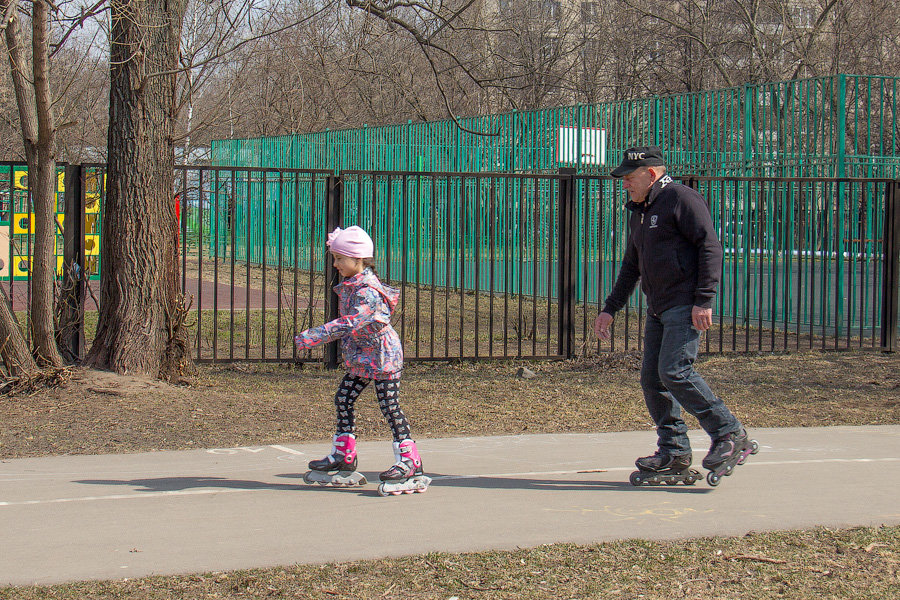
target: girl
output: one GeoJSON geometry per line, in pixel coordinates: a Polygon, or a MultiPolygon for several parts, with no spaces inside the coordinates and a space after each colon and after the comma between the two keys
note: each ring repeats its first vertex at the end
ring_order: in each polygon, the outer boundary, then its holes
{"type": "Polygon", "coordinates": [[[409,424],[399,405],[399,383],[403,361],[401,341],[390,323],[392,313],[399,299],[398,291],[381,283],[373,267],[374,245],[369,235],[360,227],[352,226],[345,230],[337,228],[329,234],[326,244],[333,256],[333,265],[345,280],[334,288],[339,298],[339,318],[323,325],[303,331],[294,338],[298,349],[307,349],[339,338],[347,371],[334,398],[337,415],[337,427],[331,454],[322,459],[311,461],[304,481],[322,485],[349,486],[366,484],[366,478],[356,471],[357,463],[354,404],[360,393],[373,379],[380,408],[392,430],[395,464],[380,474],[381,484],[378,491],[381,495],[424,492],[431,480],[423,474],[422,463],[415,442],[411,439],[409,424]]]}

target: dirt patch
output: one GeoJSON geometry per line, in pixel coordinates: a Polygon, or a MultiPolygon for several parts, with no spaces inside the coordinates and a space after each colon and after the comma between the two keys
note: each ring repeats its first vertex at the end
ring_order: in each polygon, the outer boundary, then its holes
{"type": "Polygon", "coordinates": [[[101,395],[107,395],[125,398],[152,393],[168,394],[173,386],[166,382],[150,378],[125,375],[120,375],[106,371],[101,371],[90,369],[79,369],[74,372],[70,385],[77,386],[86,392],[101,395]]]}
{"type": "MultiPolygon", "coordinates": [[[[311,367],[236,364],[199,367],[198,375],[184,386],[96,371],[77,370],[66,386],[0,399],[0,458],[245,446],[329,439],[334,420],[332,399],[342,373],[311,367]]],[[[647,430],[652,437],[652,425],[647,415],[639,385],[640,353],[623,353],[563,362],[529,362],[429,363],[408,365],[403,377],[401,402],[417,438],[500,434],[647,430]],[[529,380],[515,376],[523,365],[537,375],[529,380]]],[[[853,425],[900,423],[900,357],[871,352],[845,353],[812,352],[787,355],[760,354],[705,357],[697,367],[710,384],[748,427],[853,425]]],[[[373,390],[365,390],[358,404],[358,434],[365,439],[389,439],[389,431],[378,409],[373,390]]]]}

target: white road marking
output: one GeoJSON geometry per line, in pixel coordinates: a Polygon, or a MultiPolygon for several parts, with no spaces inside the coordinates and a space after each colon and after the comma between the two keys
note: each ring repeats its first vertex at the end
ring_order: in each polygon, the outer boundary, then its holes
{"type": "MultiPolygon", "coordinates": [[[[122,500],[161,497],[205,495],[269,491],[274,491],[269,488],[249,488],[245,489],[223,488],[203,489],[180,490],[99,496],[94,496],[16,501],[0,501],[0,507],[25,506],[108,500],[122,500]]],[[[592,475],[596,473],[579,473],[579,469],[550,471],[447,475],[432,475],[432,481],[446,481],[455,480],[552,476],[557,475],[592,475]]],[[[885,457],[881,458],[837,458],[781,461],[768,461],[750,460],[741,467],[752,466],[772,466],[838,463],[846,464],[853,463],[867,463],[900,462],[900,457],[885,457]]],[[[634,467],[611,467],[604,470],[608,472],[634,471],[634,467]]],[[[301,489],[303,485],[298,485],[296,489],[301,489]]]]}
{"type": "Polygon", "coordinates": [[[208,449],[205,453],[217,455],[234,455],[240,452],[257,453],[262,452],[266,448],[265,446],[259,447],[253,446],[255,447],[244,446],[246,447],[224,448],[208,449]]]}
{"type": "Polygon", "coordinates": [[[290,454],[297,455],[304,455],[303,452],[279,445],[270,445],[269,447],[276,450],[290,454]]]}
{"type": "Polygon", "coordinates": [[[226,489],[180,490],[142,493],[138,494],[120,494],[116,495],[61,498],[41,500],[11,501],[0,501],[0,507],[9,506],[23,506],[67,503],[88,501],[111,500],[120,500],[169,496],[185,496],[248,492],[267,491],[263,489],[226,489]]]}
{"type": "MultiPolygon", "coordinates": [[[[444,480],[511,477],[530,476],[575,474],[590,474],[598,472],[597,468],[587,470],[575,470],[532,472],[504,473],[461,475],[442,475],[432,476],[433,481],[444,480]]],[[[755,466],[806,464],[841,463],[899,462],[900,458],[887,457],[874,459],[866,458],[842,459],[818,459],[783,461],[760,461],[748,460],[742,467],[750,465],[755,466]]],[[[608,467],[599,472],[634,471],[636,467],[608,467]]]]}

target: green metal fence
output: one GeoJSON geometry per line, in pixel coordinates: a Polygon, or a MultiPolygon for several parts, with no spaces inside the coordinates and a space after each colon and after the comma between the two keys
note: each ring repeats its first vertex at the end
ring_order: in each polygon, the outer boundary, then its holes
{"type": "MultiPolygon", "coordinates": [[[[284,264],[288,266],[302,266],[302,260],[296,254],[296,249],[320,243],[324,232],[319,226],[324,210],[323,198],[327,171],[285,171],[277,169],[238,168],[225,170],[211,170],[180,168],[180,189],[187,190],[187,201],[184,205],[182,225],[186,244],[200,242],[211,255],[230,256],[232,251],[234,260],[256,264],[284,264]],[[202,212],[199,206],[208,204],[212,208],[202,212]]],[[[321,263],[306,266],[321,269],[321,263]]]]}
{"type": "MultiPolygon", "coordinates": [[[[613,286],[627,237],[624,194],[618,181],[604,175],[349,171],[329,180],[340,186],[341,224],[360,224],[374,236],[378,266],[383,278],[418,292],[420,286],[455,291],[463,303],[472,294],[476,313],[480,294],[515,302],[529,300],[532,311],[542,302],[548,311],[559,298],[559,216],[563,182],[571,181],[574,231],[571,301],[581,308],[575,341],[588,344],[593,315],[613,286]]],[[[726,251],[716,307],[717,335],[729,337],[714,342],[719,349],[789,349],[816,345],[839,348],[876,345],[881,330],[885,199],[897,185],[888,179],[747,177],[683,177],[708,200],[715,227],[726,251]]],[[[314,273],[324,268],[326,178],[323,173],[224,168],[200,176],[207,236],[207,255],[277,267],[296,266],[314,273]]],[[[639,316],[643,297],[635,292],[628,309],[639,316]]],[[[549,312],[540,319],[536,313],[530,323],[553,321],[549,312]]],[[[544,339],[549,349],[556,340],[549,333],[544,339]]]]}
{"type": "Polygon", "coordinates": [[[213,164],[224,166],[253,166],[331,170],[493,172],[554,172],[563,167],[572,167],[581,173],[607,173],[618,161],[622,151],[629,146],[652,143],[663,147],[669,164],[676,173],[713,176],[822,177],[868,177],[895,178],[900,176],[900,131],[898,125],[900,77],[842,75],[745,86],[703,92],[464,118],[459,125],[451,121],[423,122],[241,140],[222,140],[212,142],[213,164]]]}

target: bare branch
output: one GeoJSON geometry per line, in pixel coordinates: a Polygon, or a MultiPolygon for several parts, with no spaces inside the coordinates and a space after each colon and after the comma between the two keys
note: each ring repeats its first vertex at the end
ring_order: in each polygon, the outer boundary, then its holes
{"type": "MultiPolygon", "coordinates": [[[[3,12],[3,19],[0,23],[0,32],[6,29],[8,25],[12,21],[13,15],[17,8],[17,0],[9,0],[9,1],[3,12]]],[[[4,3],[0,1],[0,7],[2,7],[4,3]]]]}
{"type": "Polygon", "coordinates": [[[82,11],[78,16],[73,18],[73,22],[66,30],[60,40],[56,43],[51,45],[50,57],[53,58],[58,51],[62,48],[65,43],[75,30],[83,26],[86,20],[92,17],[99,15],[108,10],[108,7],[103,7],[108,0],[98,0],[95,5],[88,9],[82,9],[82,11]]]}

